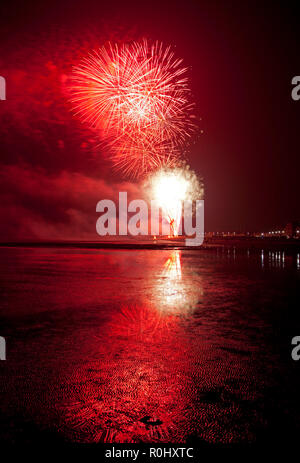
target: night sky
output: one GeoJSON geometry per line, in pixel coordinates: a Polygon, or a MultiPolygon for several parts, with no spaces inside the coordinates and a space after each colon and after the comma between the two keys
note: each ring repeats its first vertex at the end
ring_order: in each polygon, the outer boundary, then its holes
{"type": "Polygon", "coordinates": [[[5,77],[7,85],[7,101],[0,101],[0,188],[1,240],[18,239],[97,239],[95,228],[97,216],[95,208],[99,199],[114,198],[125,188],[138,199],[139,186],[113,172],[105,151],[94,134],[72,114],[69,101],[68,86],[72,65],[77,64],[81,57],[109,41],[121,42],[146,38],[172,45],[188,67],[199,126],[199,134],[195,137],[188,156],[190,166],[205,180],[205,230],[228,230],[266,230],[284,226],[288,221],[300,219],[299,194],[299,167],[300,101],[292,101],[291,94],[293,76],[300,75],[300,15],[293,2],[262,2],[251,2],[251,6],[239,5],[245,2],[159,1],[144,2],[122,1],[61,1],[46,2],[3,3],[0,7],[0,75],[5,77]]]}

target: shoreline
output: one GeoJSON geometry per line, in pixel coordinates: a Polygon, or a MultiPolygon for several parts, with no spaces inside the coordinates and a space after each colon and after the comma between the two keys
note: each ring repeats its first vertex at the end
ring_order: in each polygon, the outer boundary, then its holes
{"type": "Polygon", "coordinates": [[[300,252],[300,240],[265,238],[207,238],[201,246],[186,246],[184,243],[184,238],[181,239],[157,239],[156,241],[144,240],[121,240],[110,241],[106,240],[100,241],[51,241],[47,240],[43,241],[22,241],[0,242],[0,247],[14,247],[39,248],[43,247],[50,248],[75,248],[98,249],[114,249],[137,250],[141,249],[146,250],[168,250],[172,249],[183,250],[191,250],[198,251],[205,250],[228,249],[232,248],[241,250],[245,249],[254,250],[269,250],[300,252]]]}

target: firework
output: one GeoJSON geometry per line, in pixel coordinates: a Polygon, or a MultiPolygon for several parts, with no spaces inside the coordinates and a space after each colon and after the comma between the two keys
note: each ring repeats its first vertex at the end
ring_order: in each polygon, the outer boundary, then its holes
{"type": "Polygon", "coordinates": [[[179,149],[171,145],[162,145],[152,140],[141,140],[138,144],[132,138],[124,137],[123,142],[119,144],[115,143],[110,148],[110,156],[116,169],[122,170],[123,174],[127,174],[132,178],[139,177],[145,174],[151,173],[154,170],[165,167],[171,168],[176,167],[181,153],[179,149]]]}
{"type": "Polygon", "coordinates": [[[190,102],[190,93],[186,75],[187,69],[182,66],[182,60],[176,59],[170,47],[165,48],[161,43],[150,44],[146,41],[120,46],[111,44],[90,55],[74,68],[72,90],[72,100],[75,110],[83,120],[95,128],[108,147],[115,166],[130,174],[141,175],[153,169],[163,165],[169,166],[174,165],[179,149],[183,147],[195,129],[194,118],[192,112],[193,106],[190,102]]]}
{"type": "Polygon", "coordinates": [[[190,167],[184,165],[180,167],[159,169],[150,176],[144,186],[151,198],[157,201],[163,212],[164,219],[169,223],[171,234],[177,237],[182,217],[182,205],[184,200],[188,200],[199,199],[203,197],[203,186],[199,181],[195,173],[188,168],[190,167]]]}

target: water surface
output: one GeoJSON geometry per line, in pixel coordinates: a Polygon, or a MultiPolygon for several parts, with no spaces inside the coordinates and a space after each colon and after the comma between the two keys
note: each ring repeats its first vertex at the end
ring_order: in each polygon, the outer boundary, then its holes
{"type": "Polygon", "coordinates": [[[299,312],[299,255],[286,255],[282,252],[235,250],[129,250],[42,248],[0,248],[0,274],[1,282],[0,335],[7,339],[7,362],[0,362],[0,393],[1,399],[0,438],[9,442],[34,441],[38,435],[73,442],[185,442],[190,439],[214,443],[254,442],[258,440],[299,431],[297,390],[300,386],[298,364],[291,359],[291,337],[300,335],[299,312]]]}

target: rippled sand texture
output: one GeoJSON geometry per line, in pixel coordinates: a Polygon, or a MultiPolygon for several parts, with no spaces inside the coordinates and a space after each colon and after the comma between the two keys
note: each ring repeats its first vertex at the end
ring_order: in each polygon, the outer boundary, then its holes
{"type": "Polygon", "coordinates": [[[184,442],[193,439],[198,442],[222,443],[251,442],[299,430],[297,390],[300,386],[298,364],[290,359],[290,342],[292,337],[299,334],[299,270],[296,256],[273,256],[268,254],[227,251],[193,251],[109,250],[14,248],[1,250],[1,289],[0,334],[7,338],[7,361],[0,363],[0,393],[1,399],[0,438],[9,442],[32,441],[36,438],[76,442],[184,442]]]}

